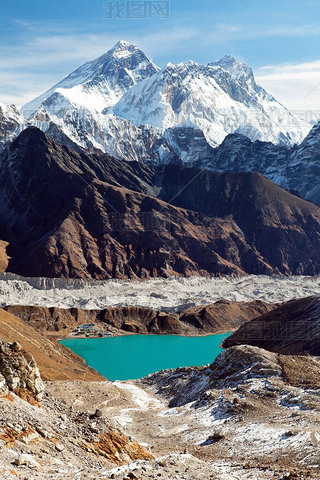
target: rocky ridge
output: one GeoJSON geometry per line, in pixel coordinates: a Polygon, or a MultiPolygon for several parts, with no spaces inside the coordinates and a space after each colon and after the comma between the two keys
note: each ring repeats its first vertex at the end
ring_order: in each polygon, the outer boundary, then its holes
{"type": "Polygon", "coordinates": [[[229,171],[236,172],[257,171],[284,188],[298,194],[300,197],[319,205],[320,201],[318,184],[313,181],[319,177],[319,159],[320,123],[317,123],[300,145],[290,148],[273,144],[269,142],[251,141],[247,136],[236,134],[228,135],[219,147],[196,159],[190,158],[188,164],[215,171],[229,171]]]}
{"type": "Polygon", "coordinates": [[[201,275],[268,274],[273,273],[315,275],[320,271],[319,247],[320,209],[286,192],[256,173],[222,174],[171,165],[157,168],[122,162],[107,155],[75,151],[57,144],[34,127],[22,132],[3,157],[0,172],[0,228],[3,240],[9,241],[9,271],[27,276],[99,279],[120,278],[140,278],[201,275]]]}
{"type": "Polygon", "coordinates": [[[30,306],[8,306],[3,308],[9,313],[19,318],[28,325],[44,335],[51,336],[65,336],[72,330],[81,324],[95,323],[102,328],[107,326],[108,330],[118,334],[124,333],[157,334],[198,335],[212,333],[224,333],[235,329],[244,323],[269,311],[274,307],[261,301],[243,302],[233,302],[222,300],[210,305],[187,308],[177,312],[158,311],[148,307],[122,307],[108,308],[100,310],[63,309],[54,307],[49,308],[30,306]]]}

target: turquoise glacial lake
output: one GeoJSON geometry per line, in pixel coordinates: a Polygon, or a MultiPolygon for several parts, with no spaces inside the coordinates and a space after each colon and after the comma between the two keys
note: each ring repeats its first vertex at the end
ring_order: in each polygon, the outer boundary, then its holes
{"type": "Polygon", "coordinates": [[[104,338],[68,339],[62,340],[61,343],[83,358],[88,365],[110,380],[122,380],[137,379],[160,370],[191,366],[200,366],[212,363],[222,350],[220,346],[221,342],[231,334],[226,333],[201,337],[186,337],[166,335],[161,336],[155,335],[134,335],[104,338]]]}

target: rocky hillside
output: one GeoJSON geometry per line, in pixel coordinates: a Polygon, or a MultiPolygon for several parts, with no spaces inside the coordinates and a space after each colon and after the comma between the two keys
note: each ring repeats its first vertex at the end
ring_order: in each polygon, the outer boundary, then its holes
{"type": "Polygon", "coordinates": [[[218,148],[208,151],[197,159],[190,158],[187,164],[215,171],[227,171],[238,172],[255,171],[259,172],[277,184],[288,190],[295,192],[301,197],[320,206],[320,193],[318,182],[314,180],[319,178],[320,123],[317,123],[300,145],[296,145],[290,148],[273,144],[269,142],[253,141],[244,135],[236,134],[228,135],[218,148]]]}
{"type": "Polygon", "coordinates": [[[320,478],[318,467],[320,461],[318,445],[320,440],[317,424],[319,413],[320,364],[317,356],[282,355],[247,345],[226,348],[211,365],[158,372],[140,380],[123,382],[52,381],[43,383],[33,357],[18,342],[9,343],[0,341],[0,475],[7,480],[49,478],[74,480],[80,471],[87,479],[146,480],[152,478],[199,480],[209,478],[223,480],[250,479],[265,480],[315,480],[320,478]]]}
{"type": "Polygon", "coordinates": [[[228,347],[242,344],[257,346],[273,352],[292,355],[309,355],[320,356],[320,319],[319,315],[320,309],[320,297],[309,297],[303,299],[293,300],[258,318],[245,324],[230,337],[224,341],[224,347],[228,347]]]}
{"type": "Polygon", "coordinates": [[[256,173],[222,174],[173,166],[151,168],[134,163],[121,162],[105,154],[78,152],[56,144],[36,128],[30,128],[22,133],[3,157],[0,172],[0,228],[4,240],[9,242],[8,254],[11,258],[8,271],[27,276],[104,279],[109,278],[132,278],[253,273],[268,274],[275,273],[315,275],[320,272],[319,241],[320,209],[286,192],[256,173]]]}
{"type": "MultiPolygon", "coordinates": [[[[152,478],[199,480],[209,478],[223,480],[249,479],[266,480],[315,480],[319,478],[318,465],[320,460],[318,448],[319,436],[316,423],[319,413],[318,397],[320,366],[317,357],[283,356],[250,346],[240,346],[227,349],[209,366],[159,372],[139,381],[123,382],[93,382],[77,381],[45,382],[45,394],[34,406],[13,392],[7,372],[7,365],[13,371],[15,380],[22,385],[26,374],[33,379],[37,367],[33,362],[30,369],[30,357],[16,344],[6,344],[2,341],[0,373],[8,376],[8,384],[2,383],[0,398],[0,475],[7,480],[49,478],[75,480],[79,471],[88,479],[145,480],[152,478]],[[26,357],[29,367],[26,371],[26,357]]],[[[36,376],[39,381],[37,391],[44,392],[40,377],[36,376]]],[[[32,379],[29,389],[35,385],[32,379]]]]}
{"type": "Polygon", "coordinates": [[[67,406],[86,411],[88,406],[101,409],[104,415],[120,422],[127,433],[139,442],[151,445],[156,461],[134,463],[108,472],[105,476],[113,474],[116,480],[136,477],[144,480],[152,478],[199,480],[206,478],[225,480],[273,480],[277,479],[312,480],[319,478],[318,465],[320,460],[317,445],[319,438],[316,422],[319,415],[318,389],[319,385],[319,360],[313,357],[283,356],[250,346],[229,348],[219,356],[212,365],[198,368],[185,368],[160,372],[139,381],[118,382],[101,384],[77,382],[50,383],[47,387],[50,394],[56,398],[65,399],[67,406]]]}
{"type": "Polygon", "coordinates": [[[135,441],[127,437],[117,425],[104,416],[102,410],[86,411],[79,411],[66,407],[65,403],[49,395],[43,396],[45,388],[40,376],[39,370],[32,356],[16,342],[10,344],[0,340],[0,406],[1,410],[0,427],[0,474],[3,479],[22,478],[30,480],[37,478],[50,478],[53,472],[55,478],[74,478],[78,471],[85,471],[86,478],[91,478],[104,468],[113,467],[139,460],[152,460],[152,454],[135,441]]]}
{"type": "Polygon", "coordinates": [[[50,308],[31,306],[11,306],[5,307],[6,311],[19,318],[28,325],[46,336],[66,335],[80,324],[89,323],[95,323],[103,328],[106,324],[112,332],[118,333],[161,334],[198,335],[212,333],[224,333],[235,329],[244,323],[269,311],[274,307],[261,301],[243,302],[232,302],[223,300],[211,305],[190,308],[182,310],[176,313],[167,313],[144,307],[129,307],[109,308],[101,310],[62,309],[54,307],[50,308]]]}
{"type": "Polygon", "coordinates": [[[39,367],[43,379],[48,380],[74,380],[85,379],[90,382],[104,379],[95,371],[87,366],[82,359],[72,352],[55,341],[51,341],[21,320],[13,315],[0,309],[0,337],[8,342],[13,342],[18,341],[22,348],[34,357],[39,367]]]}

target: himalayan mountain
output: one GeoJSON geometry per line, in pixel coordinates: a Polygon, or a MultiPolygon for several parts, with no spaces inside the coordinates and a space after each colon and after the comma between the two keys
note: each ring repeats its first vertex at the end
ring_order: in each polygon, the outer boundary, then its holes
{"type": "Polygon", "coordinates": [[[75,150],[57,143],[36,127],[28,127],[2,154],[0,165],[0,238],[9,258],[2,258],[3,266],[9,264],[8,271],[24,276],[98,279],[119,278],[141,278],[200,275],[205,276],[255,274],[320,275],[320,208],[288,192],[256,172],[224,173],[172,164],[151,166],[135,162],[126,162],[99,151],[75,150]]]}
{"type": "Polygon", "coordinates": [[[0,227],[1,269],[22,275],[73,278],[143,278],[178,275],[263,274],[320,275],[320,189],[315,179],[319,178],[320,123],[310,130],[256,83],[252,70],[229,55],[205,66],[190,62],[176,65],[168,64],[162,71],[137,46],[121,41],[104,55],[80,67],[52,88],[19,109],[0,105],[0,227]]]}
{"type": "Polygon", "coordinates": [[[173,163],[219,171],[258,171],[279,185],[315,203],[320,205],[320,192],[313,179],[319,174],[318,161],[319,123],[307,137],[310,126],[295,117],[271,95],[256,83],[251,68],[228,55],[217,61],[202,65],[190,61],[176,65],[170,64],[161,70],[136,46],[121,40],[109,51],[100,57],[81,66],[56,85],[18,110],[14,106],[6,107],[0,104],[0,149],[4,147],[24,129],[35,125],[59,143],[77,149],[82,148],[99,150],[119,159],[156,165],[173,163]]]}

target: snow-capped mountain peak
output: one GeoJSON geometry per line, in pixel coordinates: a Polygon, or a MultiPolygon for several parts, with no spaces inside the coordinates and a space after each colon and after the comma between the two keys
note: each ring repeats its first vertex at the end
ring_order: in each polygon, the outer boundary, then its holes
{"type": "Polygon", "coordinates": [[[210,63],[209,65],[215,66],[219,66],[228,71],[235,77],[239,77],[244,75],[248,77],[253,75],[252,69],[247,65],[244,63],[238,61],[234,56],[230,55],[226,55],[219,60],[220,61],[210,63]]]}
{"type": "Polygon", "coordinates": [[[246,89],[252,94],[257,94],[260,98],[264,98],[268,101],[274,101],[273,97],[266,92],[263,88],[256,84],[255,78],[252,69],[246,64],[237,60],[234,56],[230,55],[226,55],[216,62],[209,63],[209,66],[215,67],[219,67],[228,72],[240,83],[242,87],[246,89]]]}
{"type": "Polygon", "coordinates": [[[120,56],[121,58],[120,52],[122,52],[129,55],[130,54],[134,52],[139,50],[139,47],[136,45],[131,43],[124,40],[121,40],[115,44],[114,47],[109,50],[106,55],[111,54],[116,57],[120,56]]]}
{"type": "Polygon", "coordinates": [[[21,123],[23,123],[23,118],[15,105],[6,105],[0,102],[0,152],[6,146],[8,142],[12,140],[15,134],[18,130],[21,123]]]}
{"type": "Polygon", "coordinates": [[[172,161],[181,161],[187,165],[201,160],[205,163],[211,156],[211,150],[221,144],[228,134],[245,135],[253,141],[260,140],[288,146],[300,143],[310,130],[295,119],[290,112],[256,83],[252,69],[229,54],[215,62],[204,65],[190,61],[177,64],[169,63],[162,71],[134,44],[121,40],[101,56],[84,64],[42,95],[21,108],[28,121],[25,125],[35,125],[61,142],[66,143],[66,137],[76,146],[100,149],[117,157],[144,162],[165,163],[172,161]]]}
{"type": "Polygon", "coordinates": [[[121,40],[110,50],[96,59],[88,62],[81,66],[49,90],[32,101],[24,105],[21,110],[27,119],[32,118],[36,111],[45,103],[48,110],[53,115],[57,108],[60,114],[62,109],[56,106],[56,92],[65,99],[63,103],[70,102],[73,106],[78,104],[81,108],[86,107],[91,111],[96,111],[100,112],[116,103],[129,88],[147,78],[155,74],[159,69],[137,46],[128,42],[121,40]],[[51,96],[54,101],[50,110],[50,100],[51,96]]]}
{"type": "Polygon", "coordinates": [[[213,147],[219,145],[229,133],[239,133],[247,136],[253,140],[260,140],[289,145],[302,141],[308,130],[299,125],[289,111],[278,102],[261,87],[256,84],[252,70],[246,65],[237,61],[234,57],[227,56],[219,61],[208,65],[203,65],[192,62],[181,63],[176,65],[168,64],[166,68],[151,77],[129,89],[113,108],[114,114],[130,121],[137,126],[144,124],[148,124],[164,133],[166,129],[171,128],[191,126],[202,131],[208,143],[213,147]]]}

